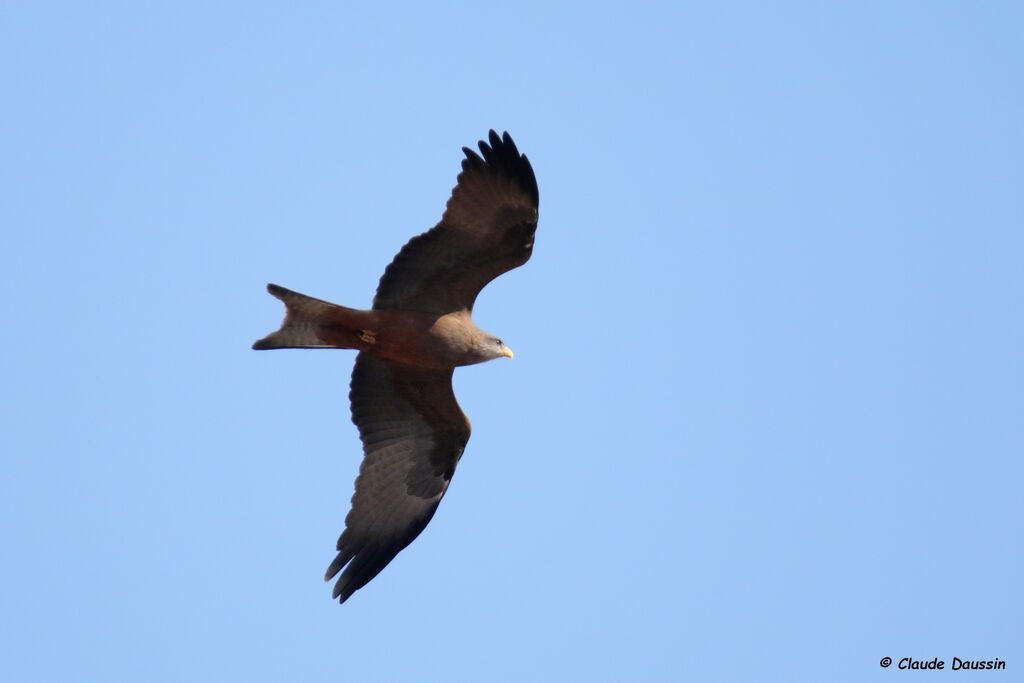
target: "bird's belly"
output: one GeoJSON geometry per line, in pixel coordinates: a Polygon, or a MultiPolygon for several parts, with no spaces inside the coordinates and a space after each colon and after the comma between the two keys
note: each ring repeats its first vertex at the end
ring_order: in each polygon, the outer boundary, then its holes
{"type": "Polygon", "coordinates": [[[450,368],[475,362],[471,355],[461,321],[426,314],[403,312],[389,312],[380,319],[379,330],[370,330],[364,341],[366,345],[365,350],[385,359],[413,366],[431,368],[450,368]]]}

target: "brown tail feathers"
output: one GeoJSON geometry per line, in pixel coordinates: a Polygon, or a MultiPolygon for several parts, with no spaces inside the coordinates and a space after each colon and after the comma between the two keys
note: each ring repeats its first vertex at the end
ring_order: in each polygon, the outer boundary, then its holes
{"type": "Polygon", "coordinates": [[[258,350],[289,348],[355,348],[354,345],[339,345],[339,338],[349,335],[338,335],[339,327],[344,328],[349,317],[357,311],[298,293],[274,284],[268,284],[267,289],[269,293],[283,302],[286,307],[286,314],[280,329],[254,343],[252,348],[258,350]]]}

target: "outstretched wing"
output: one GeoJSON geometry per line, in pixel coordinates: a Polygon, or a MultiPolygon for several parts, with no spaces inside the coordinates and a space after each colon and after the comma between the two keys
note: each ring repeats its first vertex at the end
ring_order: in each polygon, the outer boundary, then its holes
{"type": "Polygon", "coordinates": [[[353,421],[358,428],[364,449],[364,458],[356,481],[351,510],[346,517],[346,526],[337,543],[338,555],[327,570],[325,580],[329,580],[344,569],[333,590],[333,596],[343,602],[377,575],[398,553],[412,542],[428,524],[447,488],[470,435],[470,424],[456,402],[451,383],[453,370],[433,370],[401,365],[360,352],[356,360],[351,382],[350,397],[353,421]]]}
{"type": "Polygon", "coordinates": [[[525,263],[531,256],[538,217],[539,195],[533,170],[527,157],[519,153],[507,131],[501,138],[491,129],[488,143],[478,142],[482,157],[468,148],[463,148],[466,157],[441,221],[432,229],[410,240],[396,256],[381,278],[374,301],[374,308],[413,310],[440,313],[472,309],[475,299],[484,286],[499,275],[525,263]]]}

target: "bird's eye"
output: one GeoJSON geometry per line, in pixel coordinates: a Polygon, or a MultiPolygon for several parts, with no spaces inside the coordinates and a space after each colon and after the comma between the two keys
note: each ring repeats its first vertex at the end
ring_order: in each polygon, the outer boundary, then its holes
{"type": "Polygon", "coordinates": [[[502,340],[500,339],[495,339],[496,343],[500,346],[504,346],[504,344],[502,340]]]}

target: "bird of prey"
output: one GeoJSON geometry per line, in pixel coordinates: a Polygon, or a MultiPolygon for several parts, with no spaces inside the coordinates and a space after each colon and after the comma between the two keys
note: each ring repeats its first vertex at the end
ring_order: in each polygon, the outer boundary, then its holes
{"type": "Polygon", "coordinates": [[[506,131],[501,137],[491,129],[487,142],[479,141],[480,154],[463,147],[462,169],[439,224],[407,242],[383,273],[370,310],[353,309],[319,300],[270,283],[266,289],[286,305],[285,317],[280,329],[253,344],[254,349],[305,348],[358,349],[350,386],[351,415],[362,441],[364,455],[335,558],[326,571],[326,582],[341,572],[332,593],[342,603],[369,582],[424,530],[442,500],[470,436],[470,424],[454,397],[452,382],[454,368],[514,355],[502,340],[476,327],[471,316],[476,297],[485,285],[502,274],[524,264],[531,256],[538,219],[539,195],[533,168],[506,131]]]}

